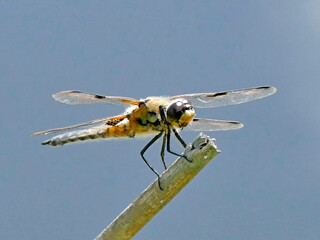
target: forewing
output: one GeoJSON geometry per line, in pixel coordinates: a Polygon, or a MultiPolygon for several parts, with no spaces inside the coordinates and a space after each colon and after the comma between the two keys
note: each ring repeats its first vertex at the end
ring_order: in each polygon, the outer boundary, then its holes
{"type": "Polygon", "coordinates": [[[97,127],[100,125],[106,125],[106,124],[110,125],[114,125],[118,123],[127,117],[127,115],[121,115],[123,116],[109,117],[98,119],[84,123],[74,125],[65,127],[47,130],[38,132],[31,134],[31,136],[41,135],[45,135],[54,133],[61,132],[72,129],[88,127],[97,127]]]}
{"type": "Polygon", "coordinates": [[[183,98],[190,101],[194,107],[203,108],[209,108],[225,106],[239,104],[255,100],[269,96],[276,92],[276,87],[266,86],[264,87],[258,87],[246,89],[237,90],[215,93],[204,93],[192,94],[180,95],[169,98],[172,99],[183,98]]]}
{"type": "Polygon", "coordinates": [[[243,127],[243,124],[239,122],[231,121],[220,120],[195,118],[191,123],[184,128],[183,129],[187,131],[217,131],[230,130],[234,130],[239,129],[243,127]]]}
{"type": "Polygon", "coordinates": [[[93,104],[97,103],[102,104],[110,104],[123,105],[127,106],[128,104],[131,105],[139,105],[140,101],[135,99],[126,97],[110,96],[104,96],[96,94],[88,93],[77,91],[62,91],[52,95],[55,100],[66,104],[76,105],[81,104],[93,104]]]}

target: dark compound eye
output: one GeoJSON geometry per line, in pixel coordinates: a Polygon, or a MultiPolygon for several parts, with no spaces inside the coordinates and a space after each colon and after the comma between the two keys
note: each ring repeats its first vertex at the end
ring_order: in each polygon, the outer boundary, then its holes
{"type": "Polygon", "coordinates": [[[182,100],[177,100],[171,103],[167,108],[167,120],[169,123],[178,122],[182,115],[188,110],[193,110],[193,107],[189,101],[184,99],[180,99],[182,100]]]}

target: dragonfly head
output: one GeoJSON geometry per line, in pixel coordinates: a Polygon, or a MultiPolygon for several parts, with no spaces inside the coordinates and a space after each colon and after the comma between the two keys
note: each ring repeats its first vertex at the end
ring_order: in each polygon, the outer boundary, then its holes
{"type": "Polygon", "coordinates": [[[167,121],[171,124],[176,127],[182,128],[188,125],[192,120],[194,115],[195,115],[195,111],[192,105],[188,100],[184,99],[176,99],[168,105],[166,113],[167,117],[167,121]]]}

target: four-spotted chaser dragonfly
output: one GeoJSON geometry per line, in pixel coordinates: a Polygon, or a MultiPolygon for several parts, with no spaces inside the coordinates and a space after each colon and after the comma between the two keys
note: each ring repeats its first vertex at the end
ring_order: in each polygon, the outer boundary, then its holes
{"type": "Polygon", "coordinates": [[[160,189],[161,189],[159,174],[148,162],[144,156],[147,149],[156,141],[163,136],[161,152],[160,154],[165,170],[167,167],[164,159],[165,147],[168,153],[186,158],[180,154],[173,152],[170,148],[171,131],[185,149],[187,145],[182,139],[177,130],[183,129],[189,131],[208,131],[231,130],[242,128],[243,124],[233,121],[228,121],[198,118],[194,118],[195,112],[195,108],[209,108],[240,104],[269,96],[277,92],[275,87],[265,86],[267,87],[259,87],[215,93],[208,93],[188,94],[169,97],[149,97],[145,99],[138,100],[126,97],[105,96],[77,91],[64,91],[53,94],[53,98],[58,101],[67,104],[75,105],[80,104],[91,104],[98,103],[123,105],[128,107],[125,113],[121,115],[94,120],[86,123],[34,133],[32,136],[43,134],[48,134],[66,131],[68,132],[56,136],[42,143],[44,145],[56,146],[74,142],[101,138],[103,139],[125,137],[132,138],[136,136],[152,135],[154,136],[148,144],[142,149],[140,153],[144,161],[148,166],[157,176],[160,189]]]}

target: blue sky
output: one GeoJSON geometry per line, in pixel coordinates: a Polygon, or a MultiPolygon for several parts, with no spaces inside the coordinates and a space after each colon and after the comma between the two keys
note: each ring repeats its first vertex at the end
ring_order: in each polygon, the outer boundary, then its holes
{"type": "MultiPolygon", "coordinates": [[[[1,1],[0,6],[0,79],[2,84],[0,99],[1,116],[0,161],[1,166],[0,181],[0,239],[92,239],[106,226],[156,178],[140,158],[139,152],[149,140],[123,140],[71,145],[57,148],[39,145],[46,137],[28,137],[31,132],[74,124],[123,112],[122,107],[102,105],[69,106],[54,101],[50,95],[58,91],[74,89],[102,94],[138,98],[162,95],[166,96],[197,92],[212,92],[267,85],[277,86],[278,92],[269,98],[241,105],[214,109],[201,109],[196,113],[198,117],[243,121],[245,127],[238,131],[206,133],[215,138],[221,153],[167,206],[138,233],[134,239],[315,239],[320,235],[320,198],[319,129],[320,23],[320,4],[316,1],[299,1],[95,1],[1,1]]],[[[160,144],[156,144],[145,154],[157,169],[161,170],[160,144]]],[[[197,133],[181,132],[182,137],[189,143],[196,137],[197,133]]],[[[183,151],[178,144],[173,144],[174,150],[183,151]]],[[[172,162],[175,158],[168,154],[167,161],[172,162]]]]}

